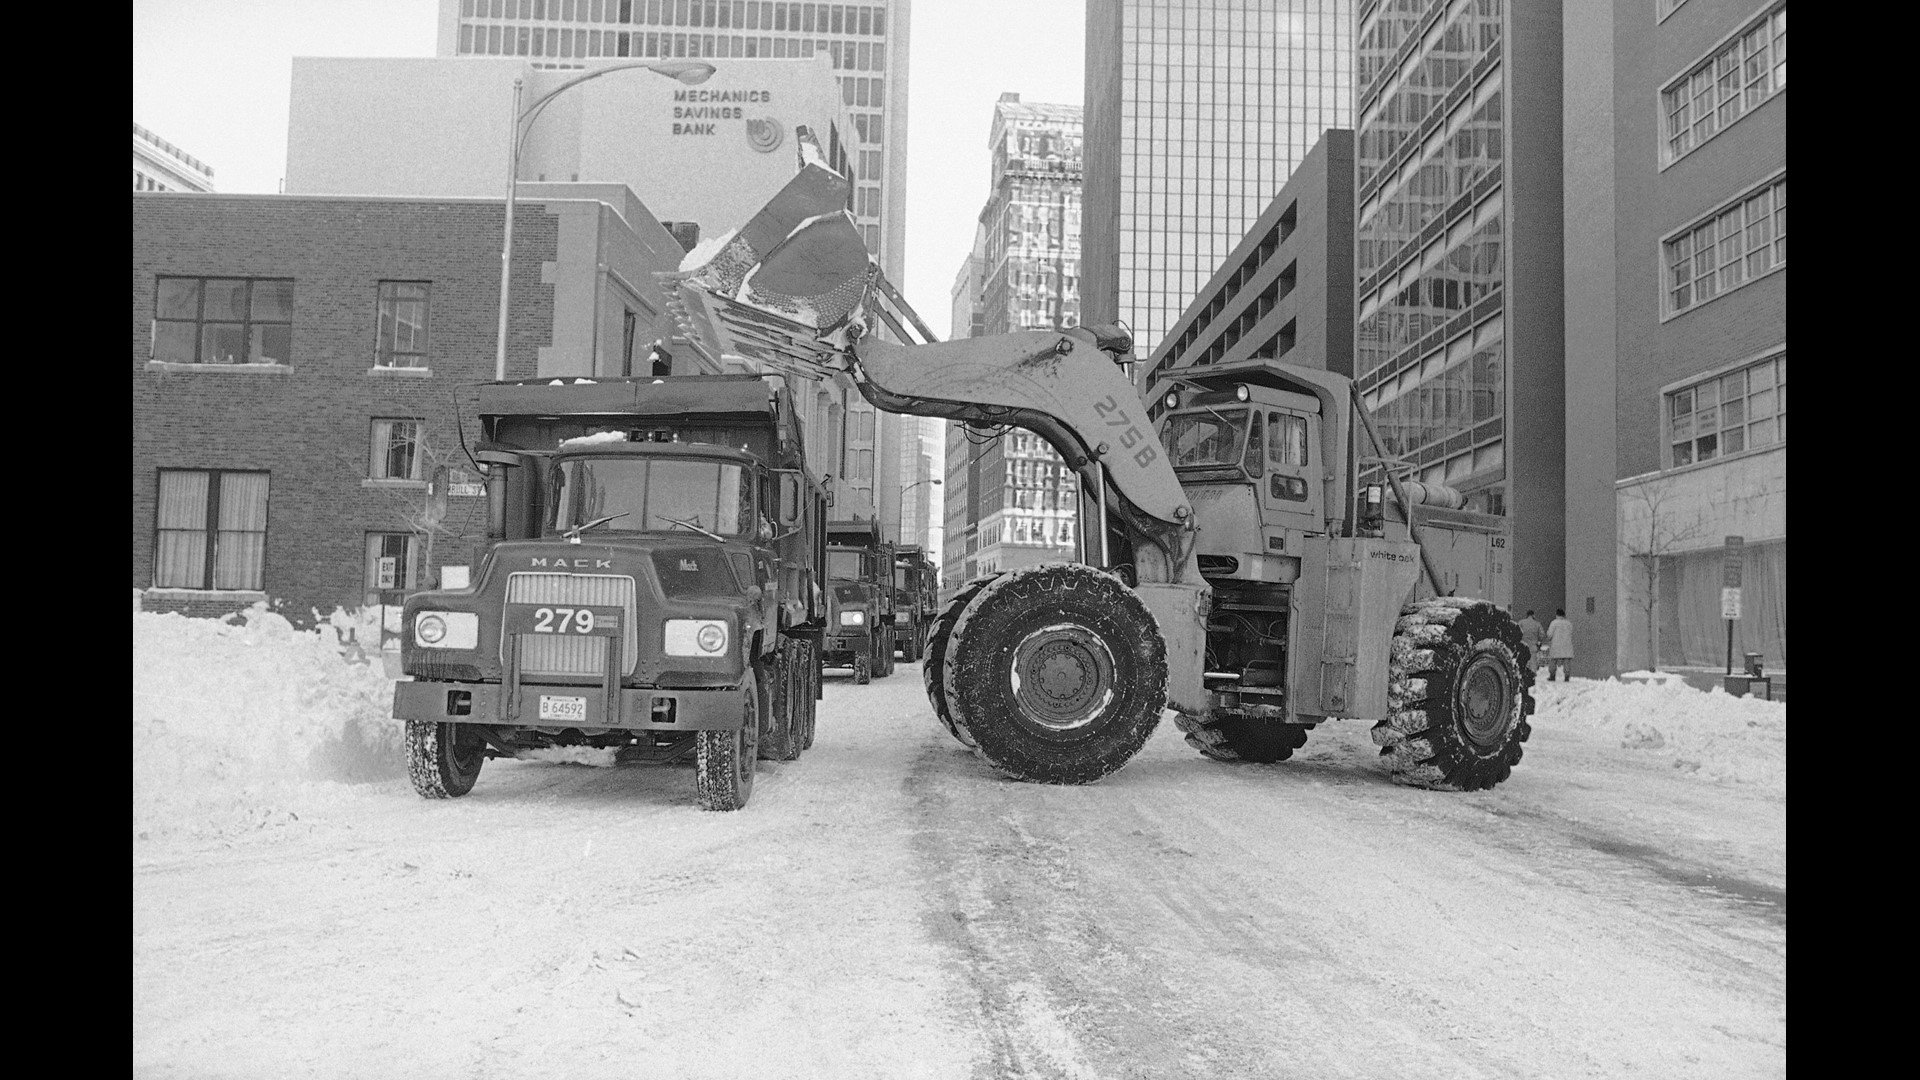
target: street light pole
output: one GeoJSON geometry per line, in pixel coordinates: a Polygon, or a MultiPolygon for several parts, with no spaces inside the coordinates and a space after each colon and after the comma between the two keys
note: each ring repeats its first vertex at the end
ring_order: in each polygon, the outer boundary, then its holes
{"type": "Polygon", "coordinates": [[[633,69],[645,69],[690,85],[702,84],[718,70],[713,65],[699,61],[635,62],[604,66],[569,79],[546,93],[523,111],[521,105],[524,89],[524,77],[516,77],[513,83],[512,109],[508,151],[508,175],[501,260],[500,291],[496,347],[495,381],[505,381],[510,291],[510,275],[518,164],[526,135],[542,110],[559,94],[584,82],[612,72],[633,69]]]}
{"type": "Polygon", "coordinates": [[[944,480],[937,478],[928,478],[911,483],[901,490],[900,514],[896,521],[896,534],[904,538],[904,513],[906,500],[905,495],[915,488],[923,485],[942,486],[944,480]]]}

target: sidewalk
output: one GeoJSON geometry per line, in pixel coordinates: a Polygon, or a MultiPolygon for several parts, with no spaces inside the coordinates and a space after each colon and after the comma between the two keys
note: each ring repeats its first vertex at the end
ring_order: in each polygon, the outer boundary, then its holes
{"type": "MultiPolygon", "coordinates": [[[[1691,686],[1704,691],[1713,686],[1724,686],[1726,673],[1724,665],[1711,667],[1671,667],[1667,669],[1680,676],[1691,686]]],[[[1787,673],[1785,669],[1776,670],[1763,668],[1771,682],[1771,697],[1773,701],[1782,702],[1786,700],[1787,673]]],[[[1736,665],[1735,674],[1743,674],[1743,669],[1736,665]]]]}

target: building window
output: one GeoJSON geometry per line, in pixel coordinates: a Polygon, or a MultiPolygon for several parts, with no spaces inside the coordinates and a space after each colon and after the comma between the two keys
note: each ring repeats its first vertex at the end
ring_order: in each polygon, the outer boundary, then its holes
{"type": "Polygon", "coordinates": [[[365,588],[368,592],[388,592],[414,589],[416,576],[414,536],[408,533],[370,533],[366,535],[365,588]]]}
{"type": "Polygon", "coordinates": [[[285,364],[289,362],[294,281],[290,279],[159,277],[156,284],[151,360],[162,362],[188,364],[285,364]]]}
{"type": "Polygon", "coordinates": [[[1678,314],[1786,265],[1786,179],[1780,178],[1743,197],[1663,243],[1663,260],[1667,286],[1667,315],[1678,314]]]}
{"type": "Polygon", "coordinates": [[[636,313],[630,309],[625,309],[623,317],[621,376],[632,376],[637,335],[638,321],[636,313]]]}
{"type": "Polygon", "coordinates": [[[260,590],[263,586],[263,573],[269,474],[265,472],[163,469],[159,471],[153,583],[155,587],[212,590],[260,590]]]}
{"type": "Polygon", "coordinates": [[[424,456],[420,450],[421,421],[417,419],[398,419],[376,418],[372,422],[369,477],[378,480],[407,480],[416,481],[424,479],[423,464],[424,456]]]}
{"type": "Polygon", "coordinates": [[[430,282],[381,281],[379,285],[377,353],[375,363],[378,367],[422,368],[427,366],[428,336],[428,307],[430,282]]]}
{"type": "Polygon", "coordinates": [[[1786,442],[1785,353],[1665,394],[1670,467],[1683,466],[1786,442]]]}
{"type": "Polygon", "coordinates": [[[1786,9],[1782,3],[1662,90],[1662,112],[1665,122],[1664,164],[1678,160],[1786,86],[1786,9]]]}

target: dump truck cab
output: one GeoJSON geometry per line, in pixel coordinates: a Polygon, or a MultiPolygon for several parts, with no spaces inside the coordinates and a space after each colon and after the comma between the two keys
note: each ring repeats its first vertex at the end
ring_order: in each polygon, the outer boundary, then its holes
{"type": "Polygon", "coordinates": [[[892,584],[894,547],[883,542],[877,519],[851,519],[829,522],[827,536],[828,617],[822,652],[822,666],[851,669],[856,683],[863,684],[892,673],[895,636],[895,604],[892,584]]]}
{"type": "Polygon", "coordinates": [[[894,622],[896,646],[903,661],[913,662],[921,658],[925,644],[925,636],[938,609],[938,592],[937,569],[924,550],[917,546],[897,547],[893,563],[894,622]]]}
{"type": "Polygon", "coordinates": [[[824,493],[807,471],[785,392],[754,376],[486,385],[481,394],[483,434],[474,454],[488,470],[491,543],[467,588],[418,592],[407,599],[401,660],[409,680],[397,685],[394,716],[408,720],[410,741],[423,744],[414,763],[416,787],[429,797],[464,794],[483,759],[551,745],[613,748],[626,760],[700,759],[696,788],[708,809],[732,809],[746,802],[756,756],[780,756],[807,737],[818,692],[813,655],[824,616],[824,493]]]}

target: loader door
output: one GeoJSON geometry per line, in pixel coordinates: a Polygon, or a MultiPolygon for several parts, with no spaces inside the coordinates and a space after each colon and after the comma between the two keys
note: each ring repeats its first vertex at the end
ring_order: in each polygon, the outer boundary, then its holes
{"type": "Polygon", "coordinates": [[[1277,526],[1302,532],[1324,532],[1324,484],[1315,481],[1312,448],[1316,444],[1318,417],[1292,409],[1268,407],[1266,411],[1265,476],[1258,480],[1263,519],[1269,527],[1277,526]]]}

